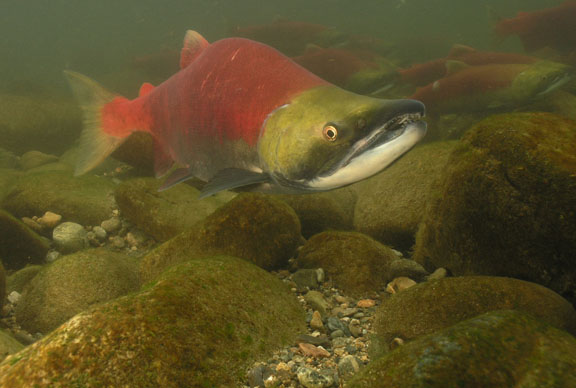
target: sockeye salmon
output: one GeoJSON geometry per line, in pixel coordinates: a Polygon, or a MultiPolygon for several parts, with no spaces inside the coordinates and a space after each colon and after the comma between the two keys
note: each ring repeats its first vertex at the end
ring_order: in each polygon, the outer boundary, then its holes
{"type": "Polygon", "coordinates": [[[165,189],[195,176],[207,182],[200,196],[207,196],[222,190],[241,188],[249,190],[289,193],[329,190],[347,185],[376,174],[406,152],[425,135],[424,104],[414,100],[383,100],[355,94],[339,88],[314,75],[271,47],[243,38],[226,38],[210,44],[196,32],[188,30],[181,53],[181,70],[156,87],[146,83],[141,86],[139,97],[131,100],[110,93],[85,76],[67,71],[67,76],[84,113],[84,128],[80,138],[80,150],[76,168],[76,176],[85,173],[100,163],[134,131],[145,131],[151,134],[155,143],[155,170],[157,178],[171,172],[161,188],[165,189]]]}

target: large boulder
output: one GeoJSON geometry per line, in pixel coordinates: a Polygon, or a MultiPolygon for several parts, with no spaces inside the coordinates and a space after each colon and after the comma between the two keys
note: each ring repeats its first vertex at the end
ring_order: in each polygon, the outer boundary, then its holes
{"type": "Polygon", "coordinates": [[[9,213],[0,208],[0,256],[3,260],[4,265],[9,269],[19,269],[31,263],[37,264],[42,263],[49,249],[49,243],[33,231],[22,222],[14,217],[9,213]]]}
{"type": "Polygon", "coordinates": [[[21,177],[1,203],[2,207],[18,217],[25,217],[40,216],[49,211],[62,215],[63,219],[85,225],[98,225],[112,215],[112,211],[116,206],[113,195],[115,185],[110,179],[89,175],[73,177],[71,172],[65,171],[43,171],[26,175],[21,177]]]}
{"type": "Polygon", "coordinates": [[[356,295],[377,291],[385,286],[387,282],[391,280],[391,275],[389,269],[390,264],[398,257],[392,249],[374,240],[368,236],[355,232],[344,232],[332,231],[318,234],[309,239],[299,251],[297,258],[297,265],[302,268],[316,268],[320,267],[324,269],[328,278],[332,280],[335,286],[341,288],[346,292],[356,295]]]}
{"type": "Polygon", "coordinates": [[[59,154],[72,144],[80,132],[81,128],[81,116],[79,108],[73,100],[50,96],[38,96],[7,94],[0,94],[0,146],[18,154],[31,150],[36,150],[50,153],[59,154]]]}
{"type": "Polygon", "coordinates": [[[453,153],[437,193],[427,209],[417,235],[414,258],[418,262],[447,268],[457,275],[479,274],[516,277],[542,284],[574,300],[576,287],[576,261],[573,256],[576,249],[576,145],[576,122],[549,113],[516,113],[490,117],[472,128],[463,140],[462,146],[453,153]]]}
{"type": "Polygon", "coordinates": [[[425,207],[431,196],[431,188],[434,183],[443,173],[450,154],[455,147],[456,142],[437,142],[417,147],[380,174],[360,183],[355,186],[358,194],[358,198],[354,214],[354,226],[357,231],[367,234],[380,241],[399,249],[408,249],[413,245],[416,232],[423,215],[425,207]]]}
{"type": "Polygon", "coordinates": [[[271,356],[271,351],[292,342],[305,328],[305,317],[299,303],[285,284],[274,276],[252,264],[237,258],[219,256],[182,263],[163,274],[157,281],[147,285],[142,291],[96,307],[73,318],[43,339],[5,360],[0,366],[0,386],[11,387],[37,386],[64,387],[80,386],[95,387],[228,387],[239,386],[246,369],[254,360],[271,356]]]}
{"type": "Polygon", "coordinates": [[[165,241],[190,228],[213,212],[233,197],[233,193],[225,192],[199,200],[199,191],[194,187],[184,184],[179,184],[165,191],[157,192],[163,181],[152,178],[138,178],[126,181],[117,187],[114,195],[119,208],[124,216],[132,222],[140,229],[159,241],[165,241]]]}
{"type": "Polygon", "coordinates": [[[525,312],[549,324],[576,334],[576,311],[570,303],[553,291],[537,284],[511,278],[480,276],[466,276],[435,280],[422,283],[395,294],[383,301],[376,314],[375,331],[385,344],[389,344],[395,337],[410,340],[445,328],[464,320],[495,310],[517,310],[525,312]]]}
{"type": "Polygon", "coordinates": [[[137,274],[137,265],[134,259],[119,253],[112,252],[101,248],[83,251],[78,253],[65,256],[46,266],[33,278],[23,291],[22,296],[15,310],[15,316],[18,323],[28,331],[45,333],[49,332],[73,316],[87,309],[92,305],[120,297],[139,288],[139,280],[137,274]]]}
{"type": "Polygon", "coordinates": [[[182,233],[161,245],[144,257],[141,262],[140,272],[143,282],[152,280],[170,266],[190,259],[190,257],[223,254],[238,257],[252,262],[265,269],[275,269],[285,266],[296,250],[302,239],[299,220],[292,208],[282,201],[271,196],[257,193],[242,193],[207,217],[204,221],[193,228],[182,233]]]}
{"type": "Polygon", "coordinates": [[[351,388],[425,387],[434,388],[480,387],[512,387],[521,388],[544,387],[576,387],[576,339],[569,334],[544,323],[524,313],[508,310],[488,313],[460,323],[436,333],[423,337],[405,345],[372,362],[347,385],[351,388]]]}
{"type": "Polygon", "coordinates": [[[6,288],[6,292],[8,295],[12,292],[15,291],[21,294],[30,281],[42,270],[43,266],[41,265],[30,265],[18,270],[11,274],[7,277],[6,288]]]}

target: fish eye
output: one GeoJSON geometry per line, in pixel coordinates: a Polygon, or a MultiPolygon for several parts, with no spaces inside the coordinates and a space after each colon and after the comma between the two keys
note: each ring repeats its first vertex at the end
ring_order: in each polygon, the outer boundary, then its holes
{"type": "Polygon", "coordinates": [[[337,137],[338,133],[338,131],[336,127],[332,125],[326,125],[323,129],[323,134],[324,138],[328,141],[335,141],[337,137]]]}

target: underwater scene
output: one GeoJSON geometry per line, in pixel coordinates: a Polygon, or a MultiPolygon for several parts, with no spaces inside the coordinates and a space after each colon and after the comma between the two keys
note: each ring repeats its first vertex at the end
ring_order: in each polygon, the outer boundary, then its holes
{"type": "Polygon", "coordinates": [[[267,0],[104,0],[91,2],[3,0],[0,11],[0,388],[64,387],[339,388],[404,387],[576,387],[576,0],[267,0]]]}

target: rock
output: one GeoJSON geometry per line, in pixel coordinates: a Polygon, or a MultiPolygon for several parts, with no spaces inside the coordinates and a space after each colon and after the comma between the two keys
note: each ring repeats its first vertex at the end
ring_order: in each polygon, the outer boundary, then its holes
{"type": "Polygon", "coordinates": [[[351,355],[347,355],[342,358],[338,363],[339,376],[344,379],[348,379],[358,372],[360,369],[360,364],[356,358],[351,355]]]}
{"type": "Polygon", "coordinates": [[[70,387],[80,385],[91,387],[135,387],[160,386],[168,388],[210,386],[233,387],[256,358],[271,356],[272,351],[293,341],[297,334],[305,330],[304,314],[297,300],[281,280],[252,264],[237,258],[219,256],[183,263],[169,270],[139,292],[96,306],[76,316],[39,341],[20,352],[16,358],[9,358],[0,365],[0,386],[11,387],[36,385],[70,387]]]}
{"type": "Polygon", "coordinates": [[[437,142],[416,147],[384,171],[377,175],[355,185],[358,197],[354,214],[354,226],[356,230],[371,236],[377,240],[400,249],[407,249],[411,248],[426,205],[429,201],[433,185],[444,170],[450,154],[455,147],[456,142],[437,142]]]}
{"type": "Polygon", "coordinates": [[[388,269],[389,264],[397,258],[396,254],[389,248],[367,236],[356,232],[324,232],[311,237],[298,253],[297,260],[298,266],[305,268],[314,268],[321,267],[325,270],[327,277],[333,281],[335,286],[353,295],[377,290],[384,287],[387,281],[391,280],[388,269]]]}
{"type": "Polygon", "coordinates": [[[436,280],[445,278],[448,275],[446,269],[442,268],[437,268],[434,272],[430,274],[427,278],[428,281],[432,280],[436,280]]]}
{"type": "Polygon", "coordinates": [[[35,277],[42,268],[42,265],[29,265],[19,270],[8,276],[6,286],[6,291],[8,294],[15,291],[22,293],[27,284],[35,277]]]}
{"type": "Polygon", "coordinates": [[[270,378],[273,374],[272,369],[266,365],[258,365],[251,369],[248,373],[248,379],[250,387],[265,387],[265,381],[270,378]]]}
{"type": "Polygon", "coordinates": [[[28,264],[37,264],[42,263],[49,248],[48,243],[20,221],[4,210],[0,209],[0,257],[4,260],[3,262],[7,269],[18,269],[22,268],[28,264]]]}
{"type": "Polygon", "coordinates": [[[329,331],[335,331],[339,330],[343,332],[345,336],[350,336],[351,334],[346,324],[343,323],[339,318],[335,317],[328,317],[326,321],[326,326],[329,331]]]}
{"type": "Polygon", "coordinates": [[[409,259],[405,259],[401,258],[392,261],[389,266],[389,270],[391,278],[405,277],[413,279],[417,281],[423,281],[428,276],[428,272],[418,263],[414,261],[409,259]]]}
{"type": "Polygon", "coordinates": [[[334,382],[334,378],[328,374],[322,374],[312,369],[305,367],[300,367],[297,371],[298,380],[304,387],[309,388],[325,388],[333,386],[334,382]]]}
{"type": "Polygon", "coordinates": [[[399,292],[400,292],[413,286],[417,284],[415,281],[409,278],[405,277],[399,277],[394,279],[389,283],[387,284],[386,288],[386,292],[393,294],[399,292]]]}
{"type": "Polygon", "coordinates": [[[53,171],[31,173],[21,177],[9,193],[7,193],[1,205],[7,210],[17,217],[37,215],[50,211],[61,215],[65,220],[85,225],[98,225],[105,219],[109,218],[115,206],[113,195],[114,184],[110,179],[88,175],[77,177],[73,177],[71,172],[53,171]]]}
{"type": "Polygon", "coordinates": [[[16,291],[13,291],[8,294],[7,299],[11,304],[16,304],[20,301],[21,297],[21,295],[20,293],[16,291]]]}
{"type": "Polygon", "coordinates": [[[324,331],[324,325],[323,325],[321,313],[317,310],[316,309],[313,313],[312,318],[309,324],[312,330],[324,331]]]}
{"type": "Polygon", "coordinates": [[[413,339],[428,334],[489,311],[510,309],[526,312],[545,322],[572,333],[576,333],[576,312],[570,303],[551,290],[536,284],[509,278],[475,276],[473,277],[459,277],[442,279],[419,284],[383,300],[377,312],[374,327],[379,336],[383,338],[385,343],[389,343],[394,337],[400,337],[405,340],[413,339]]]}
{"type": "Polygon", "coordinates": [[[382,357],[373,361],[348,382],[348,387],[352,388],[425,387],[516,387],[520,388],[537,387],[567,387],[576,386],[576,339],[570,335],[539,321],[524,313],[509,310],[491,312],[462,322],[438,332],[418,339],[402,346],[382,357]]]}
{"type": "Polygon", "coordinates": [[[59,158],[57,156],[53,155],[46,154],[42,152],[32,150],[34,151],[29,151],[23,154],[20,159],[20,167],[25,171],[48,164],[58,162],[59,158]]]}
{"type": "Polygon", "coordinates": [[[17,169],[20,167],[19,158],[13,153],[0,147],[0,169],[17,169]]]}
{"type": "Polygon", "coordinates": [[[95,226],[92,230],[96,239],[101,242],[105,241],[107,236],[107,233],[105,229],[99,226],[95,226]]]}
{"type": "Polygon", "coordinates": [[[150,133],[146,132],[133,132],[121,146],[113,152],[112,157],[134,167],[138,173],[148,175],[154,175],[154,150],[153,139],[150,133]]]}
{"type": "Polygon", "coordinates": [[[141,277],[144,282],[152,280],[166,268],[174,264],[188,260],[192,257],[206,256],[214,253],[232,255],[252,262],[265,269],[276,269],[285,266],[294,253],[301,240],[299,220],[293,210],[283,202],[273,197],[258,193],[242,193],[207,217],[202,223],[166,242],[145,256],[141,263],[141,277]]]}
{"type": "Polygon", "coordinates": [[[75,102],[71,98],[63,99],[53,95],[40,97],[27,95],[0,94],[0,146],[18,154],[33,150],[56,154],[60,154],[76,140],[82,126],[80,110],[75,102]]]}
{"type": "Polygon", "coordinates": [[[311,344],[305,343],[299,343],[298,346],[303,355],[308,356],[306,357],[323,358],[330,357],[330,353],[323,348],[315,346],[311,344]]]}
{"type": "Polygon", "coordinates": [[[65,254],[68,253],[72,253],[88,247],[87,231],[85,230],[83,226],[72,222],[64,222],[56,227],[53,231],[53,241],[55,246],[58,251],[65,254]]]}
{"type": "Polygon", "coordinates": [[[138,289],[137,267],[134,260],[123,255],[102,249],[91,249],[74,254],[65,256],[51,264],[44,267],[30,282],[23,292],[21,301],[17,306],[15,312],[16,319],[21,326],[30,332],[48,333],[55,328],[76,314],[85,310],[95,304],[110,300],[138,289]]]}
{"type": "Polygon", "coordinates": [[[329,347],[331,343],[329,338],[323,334],[322,334],[317,337],[315,337],[310,335],[302,334],[304,335],[299,335],[296,340],[297,343],[308,343],[317,346],[329,347]]]}
{"type": "Polygon", "coordinates": [[[61,257],[62,255],[60,252],[56,251],[51,251],[47,253],[45,260],[47,263],[51,263],[55,261],[61,257]]]}
{"type": "Polygon", "coordinates": [[[62,220],[62,216],[49,211],[46,211],[43,216],[36,221],[44,228],[51,229],[52,229],[56,227],[61,221],[62,220]]]}
{"type": "Polygon", "coordinates": [[[348,187],[340,189],[305,195],[298,194],[294,195],[280,195],[277,197],[290,205],[299,217],[302,227],[302,234],[306,239],[318,233],[328,230],[353,230],[353,222],[354,208],[357,198],[355,191],[348,187]]]}
{"type": "Polygon", "coordinates": [[[110,234],[114,234],[118,232],[121,228],[122,224],[119,218],[117,217],[112,217],[108,219],[101,222],[100,226],[106,233],[110,234]]]}
{"type": "Polygon", "coordinates": [[[15,170],[11,169],[0,168],[0,204],[5,196],[11,191],[13,187],[16,183],[18,179],[18,177],[22,175],[22,173],[15,170]]]}
{"type": "Polygon", "coordinates": [[[313,289],[318,288],[318,280],[317,271],[314,269],[299,269],[292,275],[292,279],[300,290],[313,289]]]}
{"type": "Polygon", "coordinates": [[[362,308],[370,308],[375,306],[376,302],[375,300],[371,299],[362,299],[357,302],[357,307],[362,308]]]}
{"type": "Polygon", "coordinates": [[[428,206],[419,229],[413,258],[422,264],[445,268],[455,275],[493,275],[519,278],[545,285],[576,302],[576,262],[573,255],[576,250],[576,138],[576,122],[548,113],[511,113],[487,118],[468,131],[460,146],[452,155],[444,176],[439,183],[438,191],[428,206]]]}
{"type": "Polygon", "coordinates": [[[312,307],[312,309],[316,310],[322,315],[320,316],[326,317],[330,308],[330,304],[326,300],[321,292],[312,290],[306,293],[304,296],[305,301],[312,307]]]}
{"type": "Polygon", "coordinates": [[[147,178],[138,178],[123,182],[115,191],[115,197],[122,214],[140,229],[159,241],[165,241],[190,228],[211,214],[218,208],[230,200],[235,194],[226,192],[199,200],[199,190],[186,184],[180,184],[160,193],[158,189],[162,183],[161,179],[147,178]]]}
{"type": "Polygon", "coordinates": [[[23,349],[24,345],[17,340],[5,330],[0,330],[0,361],[4,360],[8,355],[16,353],[23,349]]]}

